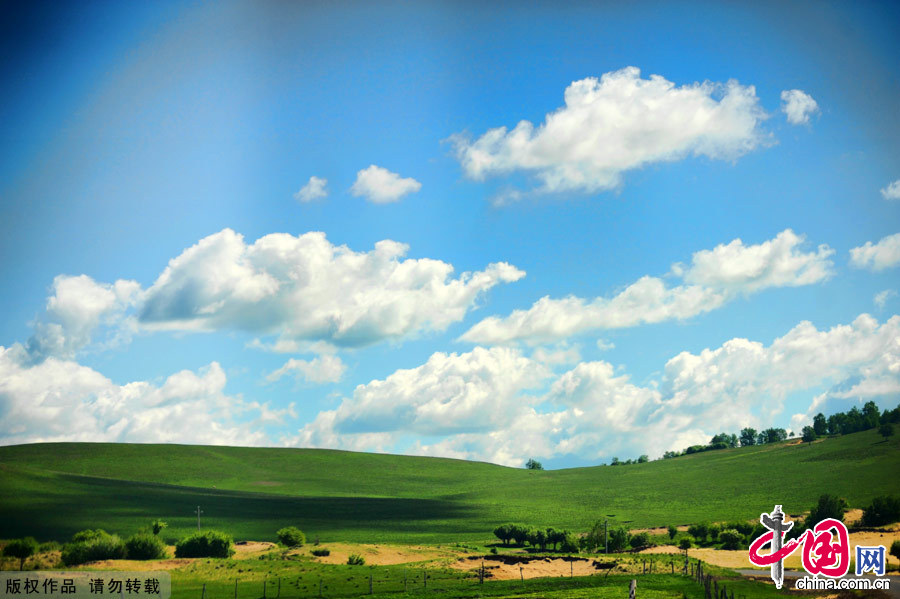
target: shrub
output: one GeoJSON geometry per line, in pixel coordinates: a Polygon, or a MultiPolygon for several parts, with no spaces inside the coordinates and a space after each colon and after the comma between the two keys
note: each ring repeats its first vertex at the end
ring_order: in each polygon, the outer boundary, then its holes
{"type": "Polygon", "coordinates": [[[679,548],[686,551],[693,546],[693,539],[689,536],[685,536],[680,539],[679,544],[679,548]]]}
{"type": "Polygon", "coordinates": [[[150,524],[153,535],[158,535],[163,529],[167,527],[167,523],[157,518],[150,524]]]}
{"type": "Polygon", "coordinates": [[[311,551],[312,555],[319,557],[329,556],[331,551],[326,548],[318,548],[311,551]]]}
{"type": "Polygon", "coordinates": [[[889,524],[900,521],[900,497],[890,496],[880,496],[873,499],[871,505],[863,509],[862,523],[866,526],[879,526],[889,524]]]}
{"type": "Polygon", "coordinates": [[[142,560],[165,559],[167,555],[166,545],[155,535],[146,533],[138,533],[126,540],[125,544],[128,558],[135,560],[142,560]]]}
{"type": "Polygon", "coordinates": [[[347,565],[365,565],[365,559],[361,556],[357,554],[351,554],[348,558],[347,565]]]}
{"type": "Polygon", "coordinates": [[[229,557],[234,554],[233,541],[231,537],[221,532],[209,530],[203,533],[199,532],[183,539],[176,544],[175,552],[175,556],[179,558],[184,557],[229,557]]]}
{"type": "Polygon", "coordinates": [[[638,549],[649,546],[649,533],[644,532],[637,534],[633,535],[630,540],[630,544],[633,548],[638,549]]]}
{"type": "Polygon", "coordinates": [[[65,545],[62,550],[61,558],[64,564],[68,566],[82,564],[94,561],[110,559],[124,559],[128,553],[125,544],[117,535],[110,534],[101,529],[80,531],[73,536],[73,542],[65,545]]]}
{"type": "Polygon", "coordinates": [[[889,553],[900,561],[900,540],[894,540],[890,548],[889,553]]]}
{"type": "Polygon", "coordinates": [[[730,550],[739,549],[744,537],[740,532],[734,529],[725,529],[719,533],[718,538],[722,545],[723,549],[728,549],[730,550]]]}
{"type": "Polygon", "coordinates": [[[37,553],[45,553],[53,551],[57,551],[61,549],[61,545],[56,541],[46,541],[48,542],[41,543],[38,547],[37,553]]]}
{"type": "Polygon", "coordinates": [[[627,547],[629,539],[629,534],[627,530],[621,527],[616,529],[611,530],[609,534],[609,550],[614,553],[624,551],[627,547]]]}
{"type": "Polygon", "coordinates": [[[708,534],[710,542],[714,542],[716,541],[721,530],[721,526],[713,524],[708,527],[708,534]]]}
{"type": "Polygon", "coordinates": [[[579,549],[577,537],[573,534],[569,532],[566,532],[563,538],[560,542],[560,546],[559,548],[561,552],[570,553],[578,553],[579,549]]]}
{"type": "Polygon", "coordinates": [[[844,513],[848,507],[845,500],[833,495],[825,494],[820,497],[816,506],[811,511],[805,522],[806,528],[811,528],[824,519],[831,518],[842,521],[844,513]]]}
{"type": "Polygon", "coordinates": [[[667,529],[668,535],[670,539],[674,539],[678,532],[676,527],[672,525],[669,525],[667,529]]]}
{"type": "Polygon", "coordinates": [[[496,547],[491,547],[490,552],[493,554],[497,554],[498,552],[496,547]]]}
{"type": "Polygon", "coordinates": [[[702,523],[700,524],[695,524],[690,526],[688,530],[689,535],[693,537],[698,540],[704,540],[707,535],[709,530],[708,525],[702,523]]]}
{"type": "Polygon", "coordinates": [[[306,541],[304,533],[296,527],[291,526],[280,529],[275,533],[282,544],[288,547],[301,547],[306,541]]]}
{"type": "Polygon", "coordinates": [[[31,537],[25,537],[27,538],[12,540],[3,548],[3,556],[18,558],[20,562],[20,570],[23,569],[25,561],[37,551],[38,545],[35,539],[31,537]]]}

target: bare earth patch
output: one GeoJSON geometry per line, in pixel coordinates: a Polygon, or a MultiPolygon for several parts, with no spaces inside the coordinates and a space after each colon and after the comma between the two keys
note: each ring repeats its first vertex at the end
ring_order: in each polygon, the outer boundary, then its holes
{"type": "Polygon", "coordinates": [[[436,548],[419,546],[405,546],[373,544],[328,543],[317,546],[306,546],[296,550],[292,550],[291,554],[309,555],[315,560],[321,563],[332,564],[345,564],[350,554],[357,554],[363,557],[367,565],[390,565],[420,562],[444,558],[455,558],[459,554],[453,551],[436,548]],[[312,556],[311,551],[318,548],[324,548],[330,550],[330,555],[318,557],[312,556]]]}
{"type": "Polygon", "coordinates": [[[234,559],[253,559],[277,547],[276,543],[266,542],[245,541],[234,545],[235,550],[234,559]]]}
{"type": "MultiPolygon", "coordinates": [[[[560,558],[546,558],[519,564],[513,563],[509,564],[491,560],[484,560],[485,570],[491,580],[529,579],[545,577],[586,576],[596,574],[606,570],[598,570],[593,564],[593,559],[587,559],[565,560],[560,558]]],[[[482,565],[481,561],[461,558],[448,566],[451,568],[466,571],[478,571],[482,565]]]]}

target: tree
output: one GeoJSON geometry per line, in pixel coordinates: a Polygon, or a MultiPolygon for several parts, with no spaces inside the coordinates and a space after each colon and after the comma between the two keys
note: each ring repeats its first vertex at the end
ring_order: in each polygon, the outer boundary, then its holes
{"type": "Polygon", "coordinates": [[[585,536],[581,538],[580,543],[582,547],[586,552],[591,553],[598,552],[605,548],[606,542],[606,529],[604,522],[597,520],[585,536]]]}
{"type": "Polygon", "coordinates": [[[301,547],[306,541],[304,533],[296,527],[292,526],[279,529],[276,533],[276,535],[282,544],[288,547],[301,547]]]}
{"type": "Polygon", "coordinates": [[[674,539],[677,534],[677,529],[674,525],[669,525],[667,529],[668,535],[670,539],[674,539]]]}
{"type": "Polygon", "coordinates": [[[889,553],[900,561],[900,540],[894,540],[890,548],[889,553]]]}
{"type": "Polygon", "coordinates": [[[525,466],[526,469],[533,470],[542,470],[544,469],[541,463],[533,459],[529,459],[525,466]]]}
{"type": "Polygon", "coordinates": [[[693,544],[693,540],[690,536],[686,536],[681,538],[679,542],[679,548],[687,552],[691,548],[693,544]]]}
{"type": "Polygon", "coordinates": [[[508,524],[504,524],[495,528],[493,532],[496,537],[501,540],[504,545],[508,545],[510,540],[512,537],[512,525],[508,524]]]}
{"type": "Polygon", "coordinates": [[[631,536],[630,541],[631,546],[636,549],[640,549],[649,546],[649,534],[645,532],[642,532],[631,536]]]}
{"type": "Polygon", "coordinates": [[[824,519],[832,518],[841,522],[844,514],[848,507],[848,503],[843,499],[833,495],[823,494],[819,499],[817,504],[811,511],[806,520],[806,528],[811,528],[824,519]]]}
{"type": "Polygon", "coordinates": [[[740,431],[740,442],[741,446],[751,446],[756,444],[757,436],[757,431],[753,428],[748,427],[744,428],[740,431]]]}
{"type": "Polygon", "coordinates": [[[647,454],[643,454],[638,458],[637,463],[646,463],[650,460],[647,454]]]}
{"type": "Polygon", "coordinates": [[[234,554],[233,541],[231,537],[221,532],[209,530],[197,532],[181,540],[175,545],[175,558],[200,557],[218,557],[227,558],[234,554]]]}
{"type": "Polygon", "coordinates": [[[900,521],[900,497],[892,496],[880,496],[874,498],[869,506],[865,507],[863,511],[862,522],[865,526],[880,526],[900,521]]]}
{"type": "Polygon", "coordinates": [[[167,557],[167,552],[165,544],[154,534],[150,534],[142,532],[134,535],[125,541],[125,545],[128,559],[137,560],[146,560],[163,559],[167,557]]]}
{"type": "Polygon", "coordinates": [[[627,548],[629,541],[629,532],[624,528],[620,527],[609,532],[609,550],[614,553],[623,551],[627,548]]]}
{"type": "Polygon", "coordinates": [[[743,540],[743,536],[736,529],[726,529],[719,533],[718,538],[722,545],[723,549],[734,550],[740,548],[740,545],[743,540]]]}
{"type": "Polygon", "coordinates": [[[35,539],[31,537],[22,538],[10,541],[3,549],[3,555],[7,557],[12,557],[20,560],[20,571],[23,570],[25,561],[37,551],[38,545],[35,539]]]}
{"type": "Polygon", "coordinates": [[[528,528],[522,525],[510,525],[510,533],[511,537],[515,540],[517,545],[523,545],[527,539],[528,533],[529,532],[528,528]]]}
{"type": "Polygon", "coordinates": [[[167,527],[167,523],[160,520],[161,519],[156,519],[151,523],[151,527],[153,535],[158,535],[161,531],[163,529],[167,527]]]}
{"type": "Polygon", "coordinates": [[[610,464],[614,466],[620,464],[619,458],[617,457],[613,457],[610,464]]]}
{"type": "Polygon", "coordinates": [[[704,523],[696,524],[690,526],[688,530],[688,534],[699,541],[705,540],[708,533],[708,525],[704,523]]]}
{"type": "Polygon", "coordinates": [[[560,544],[559,551],[567,553],[577,553],[579,549],[578,545],[578,541],[574,534],[570,532],[566,531],[563,534],[563,538],[560,544]]]}
{"type": "Polygon", "coordinates": [[[880,421],[880,411],[874,401],[869,401],[864,404],[862,412],[863,422],[864,429],[869,429],[877,427],[880,421]]]}
{"type": "Polygon", "coordinates": [[[880,426],[878,430],[879,434],[883,437],[885,441],[894,434],[894,429],[893,425],[889,423],[885,423],[880,426]]]}
{"type": "Polygon", "coordinates": [[[828,429],[826,420],[825,416],[821,412],[814,417],[813,422],[813,427],[815,432],[818,436],[825,435],[828,429]]]}
{"type": "Polygon", "coordinates": [[[807,443],[811,443],[816,439],[817,435],[814,427],[810,426],[804,426],[802,430],[802,441],[807,443]]]}

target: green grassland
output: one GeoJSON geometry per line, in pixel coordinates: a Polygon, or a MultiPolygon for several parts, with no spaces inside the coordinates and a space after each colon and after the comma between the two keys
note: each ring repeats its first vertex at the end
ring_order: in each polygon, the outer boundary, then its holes
{"type": "Polygon", "coordinates": [[[586,530],[595,520],[610,517],[611,523],[635,527],[755,518],[779,502],[790,515],[808,510],[823,492],[844,496],[852,507],[862,507],[876,495],[900,494],[900,437],[884,441],[874,430],[803,444],[782,443],[701,453],[643,464],[534,471],[456,460],[305,449],[75,443],[40,444],[0,447],[0,539],[31,535],[41,540],[66,540],[77,530],[100,527],[127,536],[157,516],[170,524],[163,536],[174,539],[196,529],[195,507],[201,505],[203,525],[230,532],[236,539],[274,540],[277,528],[293,524],[324,541],[426,543],[484,541],[497,523],[516,521],[539,526],[586,530]]]}

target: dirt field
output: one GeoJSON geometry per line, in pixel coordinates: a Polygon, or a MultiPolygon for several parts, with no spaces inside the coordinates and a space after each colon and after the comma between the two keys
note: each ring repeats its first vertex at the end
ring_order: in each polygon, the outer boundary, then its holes
{"type": "Polygon", "coordinates": [[[527,579],[544,577],[585,576],[600,573],[605,573],[605,569],[595,568],[593,559],[577,558],[573,560],[568,560],[560,558],[540,558],[522,563],[506,563],[490,558],[494,556],[486,556],[486,560],[461,558],[449,565],[451,568],[468,571],[476,571],[480,569],[483,563],[488,577],[494,580],[527,579]]]}
{"type": "MultiPolygon", "coordinates": [[[[748,550],[740,550],[732,551],[707,548],[697,548],[689,550],[689,556],[718,566],[732,568],[752,568],[748,558],[748,550]]],[[[900,539],[900,531],[896,527],[882,532],[859,532],[850,534],[851,552],[856,545],[870,546],[883,545],[889,550],[893,541],[900,539]]],[[[785,560],[785,566],[789,569],[798,569],[802,568],[800,551],[798,550],[785,560]]],[[[679,549],[674,546],[658,546],[643,551],[640,553],[680,553],[679,549]]],[[[886,555],[889,564],[898,565],[898,560],[890,555],[886,555]]]]}
{"type": "Polygon", "coordinates": [[[367,565],[390,565],[428,561],[445,558],[454,559],[459,556],[458,552],[440,548],[416,546],[404,546],[373,544],[361,544],[329,543],[320,545],[319,548],[326,548],[331,552],[329,556],[318,557],[310,555],[315,546],[305,546],[300,549],[291,551],[292,554],[302,554],[311,556],[320,563],[333,564],[345,564],[350,554],[360,554],[365,560],[367,565]]]}

